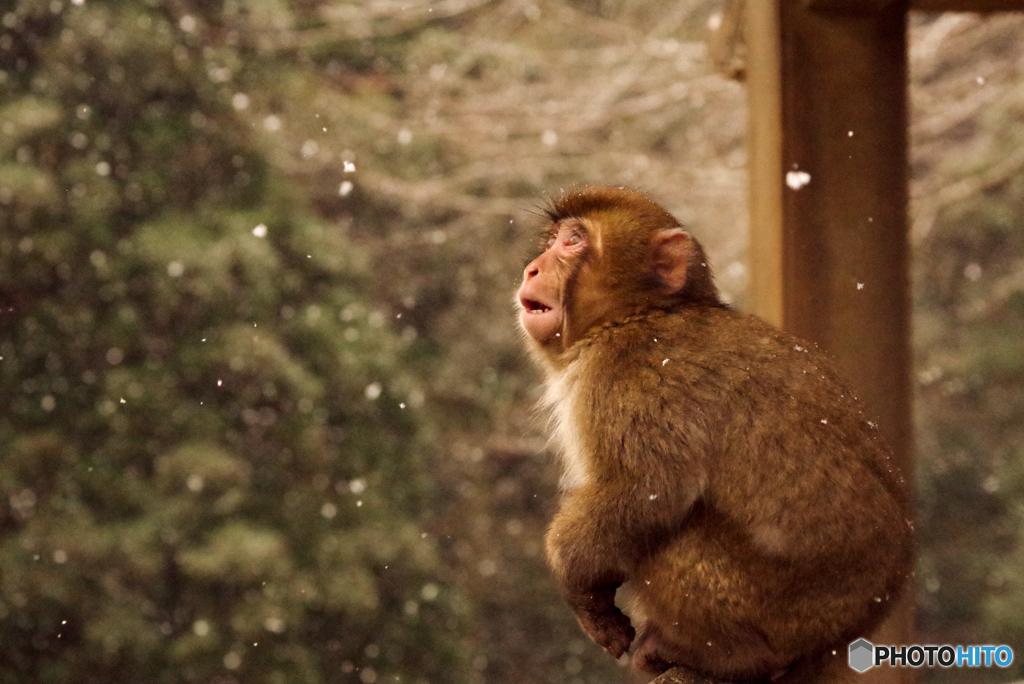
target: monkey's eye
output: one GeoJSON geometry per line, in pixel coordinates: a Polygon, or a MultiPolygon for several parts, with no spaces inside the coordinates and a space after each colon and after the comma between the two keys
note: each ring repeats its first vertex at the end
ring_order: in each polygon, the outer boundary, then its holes
{"type": "Polygon", "coordinates": [[[566,244],[571,245],[575,245],[580,244],[583,240],[582,236],[578,233],[575,232],[570,235],[566,241],[566,244]]]}
{"type": "Polygon", "coordinates": [[[555,236],[552,236],[547,239],[546,243],[547,247],[551,247],[555,244],[556,240],[555,236]]]}

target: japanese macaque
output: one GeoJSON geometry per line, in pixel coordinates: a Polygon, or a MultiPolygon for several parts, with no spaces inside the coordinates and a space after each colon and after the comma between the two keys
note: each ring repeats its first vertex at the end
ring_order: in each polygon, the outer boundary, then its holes
{"type": "Polygon", "coordinates": [[[539,256],[528,264],[517,296],[527,345],[546,375],[543,405],[551,419],[554,440],[564,465],[560,507],[546,536],[547,559],[562,593],[586,634],[617,658],[632,648],[633,664],[654,674],[675,666],[720,681],[772,681],[836,649],[843,657],[850,642],[869,633],[884,617],[912,568],[908,486],[890,459],[889,448],[831,362],[815,347],[722,303],[701,245],[668,213],[640,192],[595,186],[566,193],[551,206],[539,256]]]}

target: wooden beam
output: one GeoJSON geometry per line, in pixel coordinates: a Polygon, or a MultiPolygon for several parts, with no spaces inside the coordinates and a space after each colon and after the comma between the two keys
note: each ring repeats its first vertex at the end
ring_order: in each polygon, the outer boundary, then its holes
{"type": "Polygon", "coordinates": [[[903,6],[872,14],[820,13],[787,1],[780,6],[782,78],[782,165],[776,185],[788,178],[790,184],[781,188],[783,208],[783,326],[823,345],[840,363],[871,409],[885,418],[886,431],[898,454],[910,455],[909,294],[907,224],[906,14],[903,6]]]}
{"type": "MultiPolygon", "coordinates": [[[[747,59],[751,220],[750,251],[752,302],[755,312],[827,350],[881,425],[907,478],[913,481],[911,414],[909,295],[907,223],[906,3],[897,2],[873,12],[819,11],[793,0],[763,0],[748,3],[747,59]]],[[[904,604],[873,638],[880,644],[912,644],[912,589],[904,604]]],[[[865,684],[912,682],[913,670],[875,668],[857,678],[865,684]]]]}
{"type": "MultiPolygon", "coordinates": [[[[936,12],[982,12],[1005,11],[1024,11],[1024,0],[910,0],[910,9],[914,10],[936,12]]],[[[878,12],[900,2],[898,0],[802,0],[805,6],[812,9],[821,10],[860,13],[878,12]]]]}
{"type": "Polygon", "coordinates": [[[890,6],[898,0],[803,0],[806,7],[818,10],[826,10],[846,12],[863,13],[877,12],[890,6]]]}
{"type": "Polygon", "coordinates": [[[1024,11],[1024,0],[911,0],[911,9],[920,11],[941,12],[983,12],[1006,11],[1024,11]]]}
{"type": "Polygon", "coordinates": [[[749,298],[751,311],[776,326],[783,326],[782,213],[783,165],[782,161],[781,38],[777,0],[760,0],[746,3],[746,68],[748,123],[747,149],[748,153],[750,225],[749,242],[750,279],[749,298]]]}

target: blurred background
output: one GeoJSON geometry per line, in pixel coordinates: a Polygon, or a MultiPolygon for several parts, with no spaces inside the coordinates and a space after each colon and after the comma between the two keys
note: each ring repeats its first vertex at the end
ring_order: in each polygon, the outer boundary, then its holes
{"type": "MultiPolygon", "coordinates": [[[[542,534],[552,512],[558,474],[533,407],[538,379],[519,346],[512,295],[541,225],[537,213],[554,193],[580,183],[624,184],[649,191],[705,242],[725,296],[741,309],[747,280],[744,87],[714,68],[705,41],[722,2],[718,0],[0,0],[0,683],[185,682],[596,684],[626,680],[625,670],[583,637],[542,566],[542,534]]],[[[921,671],[921,681],[990,682],[1024,676],[1024,134],[1024,14],[912,15],[911,149],[919,554],[918,643],[1007,643],[1019,650],[1013,670],[921,671]]]]}

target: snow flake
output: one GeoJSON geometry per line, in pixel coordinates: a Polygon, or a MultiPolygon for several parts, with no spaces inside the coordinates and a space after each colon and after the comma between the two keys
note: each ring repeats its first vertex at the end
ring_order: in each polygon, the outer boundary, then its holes
{"type": "Polygon", "coordinates": [[[795,170],[787,172],[785,179],[786,185],[793,190],[798,190],[810,183],[811,179],[810,174],[804,171],[795,170]]]}

